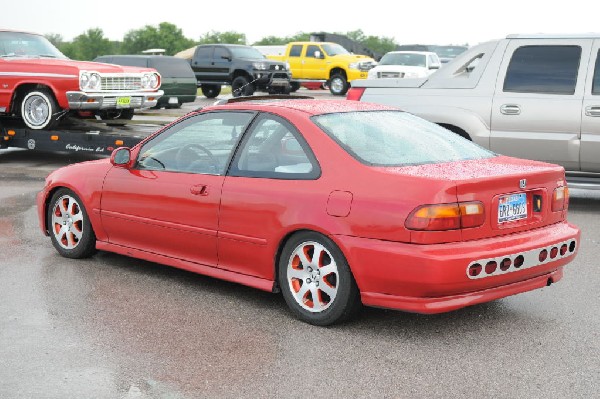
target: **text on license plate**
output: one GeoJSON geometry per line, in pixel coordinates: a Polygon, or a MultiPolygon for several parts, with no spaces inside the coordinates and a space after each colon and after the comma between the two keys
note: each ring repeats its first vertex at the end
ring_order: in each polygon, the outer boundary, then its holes
{"type": "Polygon", "coordinates": [[[527,218],[527,208],[526,193],[521,193],[519,194],[513,194],[501,196],[499,200],[498,209],[498,224],[527,218]]]}
{"type": "Polygon", "coordinates": [[[117,100],[116,104],[117,108],[129,108],[130,106],[131,101],[131,97],[118,97],[117,100]]]}

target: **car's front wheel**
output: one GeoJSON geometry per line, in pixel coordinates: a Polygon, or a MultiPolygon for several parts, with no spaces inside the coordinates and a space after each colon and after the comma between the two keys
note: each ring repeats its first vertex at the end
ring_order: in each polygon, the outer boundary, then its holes
{"type": "Polygon", "coordinates": [[[20,110],[23,121],[29,128],[34,130],[49,129],[55,126],[58,120],[58,114],[59,108],[53,95],[50,91],[43,89],[37,89],[27,93],[22,100],[20,110]]]}
{"type": "Polygon", "coordinates": [[[206,98],[213,98],[217,97],[220,93],[221,91],[221,87],[220,85],[204,84],[201,86],[201,90],[203,94],[206,98]]]}
{"type": "Polygon", "coordinates": [[[47,211],[47,218],[48,228],[52,242],[57,251],[63,256],[69,258],[83,258],[91,256],[95,253],[96,236],[93,230],[87,213],[82,202],[77,195],[70,190],[63,188],[55,192],[50,201],[47,211]]]}
{"type": "Polygon", "coordinates": [[[246,96],[250,96],[254,94],[255,88],[253,84],[244,76],[237,76],[232,82],[232,96],[235,97],[246,96]]]}
{"type": "Polygon", "coordinates": [[[346,260],[341,251],[332,240],[315,232],[302,232],[291,237],[284,246],[279,262],[278,280],[286,302],[294,314],[300,319],[313,325],[326,326],[346,320],[352,316],[360,307],[360,298],[358,289],[346,260]]]}
{"type": "Polygon", "coordinates": [[[345,95],[349,88],[349,83],[344,75],[338,73],[332,76],[328,83],[329,89],[332,95],[345,95]]]}

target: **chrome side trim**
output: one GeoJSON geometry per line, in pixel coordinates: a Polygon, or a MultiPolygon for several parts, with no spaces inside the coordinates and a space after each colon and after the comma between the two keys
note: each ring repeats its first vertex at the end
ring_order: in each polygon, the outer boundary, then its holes
{"type": "Polygon", "coordinates": [[[16,76],[37,77],[41,77],[64,78],[70,78],[79,79],[78,75],[59,74],[49,73],[44,73],[24,72],[0,72],[0,76],[16,76]]]}

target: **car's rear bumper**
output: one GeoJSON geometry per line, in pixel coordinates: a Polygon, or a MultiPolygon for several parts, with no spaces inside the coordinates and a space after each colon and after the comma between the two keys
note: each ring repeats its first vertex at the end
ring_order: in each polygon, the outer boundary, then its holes
{"type": "Polygon", "coordinates": [[[130,97],[130,105],[123,108],[146,108],[156,106],[158,99],[165,93],[161,90],[155,92],[113,92],[89,93],[78,91],[71,91],[66,93],[69,109],[76,110],[88,110],[111,109],[119,108],[117,105],[117,99],[120,98],[130,97]]]}
{"type": "Polygon", "coordinates": [[[562,267],[574,259],[579,246],[580,230],[567,222],[563,222],[531,231],[480,240],[428,245],[411,244],[344,236],[335,237],[347,257],[352,271],[361,292],[361,298],[365,305],[390,308],[421,313],[436,313],[454,310],[465,306],[489,301],[543,287],[549,282],[557,282],[562,275],[562,267]],[[545,249],[550,253],[555,246],[559,253],[540,262],[539,253],[545,249]],[[482,264],[483,269],[478,276],[470,276],[469,267],[477,263],[482,264]],[[497,262],[496,270],[488,274],[484,268],[488,262],[497,262]],[[511,260],[511,266],[501,271],[500,263],[507,258],[511,260]],[[523,256],[523,263],[519,268],[513,263],[518,256],[523,256]],[[567,251],[561,255],[560,248],[567,244],[567,251]]]}

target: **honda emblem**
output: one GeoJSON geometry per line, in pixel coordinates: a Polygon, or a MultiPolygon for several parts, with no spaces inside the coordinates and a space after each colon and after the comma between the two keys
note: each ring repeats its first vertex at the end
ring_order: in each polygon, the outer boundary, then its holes
{"type": "Polygon", "coordinates": [[[526,179],[521,179],[519,183],[519,187],[522,189],[525,189],[526,187],[527,182],[526,179]]]}

